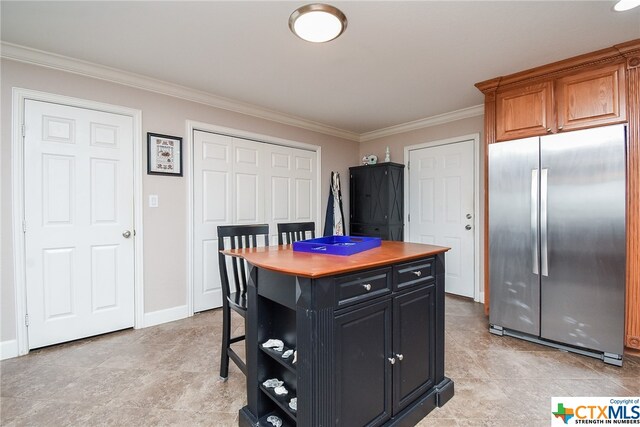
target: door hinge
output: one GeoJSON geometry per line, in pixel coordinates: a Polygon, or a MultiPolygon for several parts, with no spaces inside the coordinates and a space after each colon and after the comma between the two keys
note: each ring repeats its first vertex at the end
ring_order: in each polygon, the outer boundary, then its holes
{"type": "Polygon", "coordinates": [[[408,222],[410,222],[410,214],[408,214],[408,222]]]}
{"type": "Polygon", "coordinates": [[[28,327],[29,325],[29,318],[28,314],[25,314],[25,326],[28,327]]]}
{"type": "Polygon", "coordinates": [[[410,161],[408,161],[407,164],[407,170],[410,170],[410,161]]]}
{"type": "Polygon", "coordinates": [[[23,233],[26,233],[27,229],[26,222],[24,219],[22,223],[23,229],[23,233]]]}
{"type": "Polygon", "coordinates": [[[22,137],[24,138],[26,135],[26,131],[25,124],[23,124],[21,125],[21,129],[22,137]]]}

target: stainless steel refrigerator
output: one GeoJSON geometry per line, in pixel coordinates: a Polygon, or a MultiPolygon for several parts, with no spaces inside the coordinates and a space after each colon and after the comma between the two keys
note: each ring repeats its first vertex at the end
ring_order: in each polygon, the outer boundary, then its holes
{"type": "Polygon", "coordinates": [[[595,357],[616,365],[622,365],[624,327],[626,251],[625,202],[626,129],[624,124],[491,144],[488,149],[489,169],[489,232],[490,332],[500,335],[505,334],[595,357]]]}

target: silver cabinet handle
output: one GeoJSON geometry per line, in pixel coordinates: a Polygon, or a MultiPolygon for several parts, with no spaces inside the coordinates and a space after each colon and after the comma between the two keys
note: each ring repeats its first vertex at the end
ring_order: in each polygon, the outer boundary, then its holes
{"type": "Polygon", "coordinates": [[[531,197],[530,210],[531,208],[530,217],[530,227],[532,247],[532,271],[535,275],[539,274],[539,269],[538,262],[539,264],[538,251],[538,170],[534,168],[531,172],[531,197]]]}
{"type": "Polygon", "coordinates": [[[467,224],[465,227],[466,230],[471,230],[472,226],[471,228],[471,225],[467,224]]]}
{"type": "Polygon", "coordinates": [[[543,168],[541,171],[540,194],[540,247],[541,257],[540,264],[541,274],[544,276],[548,276],[548,243],[547,239],[548,229],[547,211],[548,199],[548,168],[543,168]]]}
{"type": "Polygon", "coordinates": [[[422,273],[420,270],[416,270],[418,271],[412,271],[413,274],[418,277],[421,277],[422,273]]]}
{"type": "Polygon", "coordinates": [[[470,214],[466,214],[466,218],[469,219],[473,218],[472,217],[472,215],[470,214]]]}
{"type": "Polygon", "coordinates": [[[388,361],[393,365],[396,363],[396,359],[394,357],[390,357],[389,359],[388,357],[388,361]]]}
{"type": "Polygon", "coordinates": [[[548,133],[549,133],[553,130],[551,128],[547,128],[546,131],[548,133]]]}
{"type": "Polygon", "coordinates": [[[127,230],[122,233],[122,235],[123,237],[128,238],[131,236],[131,232],[128,230],[127,230]]]}
{"type": "Polygon", "coordinates": [[[363,286],[366,291],[370,291],[371,289],[371,284],[370,284],[366,283],[368,284],[363,284],[363,286]]]}
{"type": "Polygon", "coordinates": [[[396,356],[400,362],[401,361],[403,360],[403,355],[401,354],[396,354],[396,356]]]}
{"type": "Polygon", "coordinates": [[[561,126],[558,126],[558,130],[562,130],[563,129],[563,125],[559,125],[561,126]]]}

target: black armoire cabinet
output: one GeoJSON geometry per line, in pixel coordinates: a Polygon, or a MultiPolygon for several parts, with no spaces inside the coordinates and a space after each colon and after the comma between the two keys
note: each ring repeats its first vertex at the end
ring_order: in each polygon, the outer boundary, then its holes
{"type": "Polygon", "coordinates": [[[403,241],[404,222],[404,165],[395,163],[386,162],[381,164],[359,166],[350,168],[350,235],[357,236],[379,237],[384,240],[403,241]]]}

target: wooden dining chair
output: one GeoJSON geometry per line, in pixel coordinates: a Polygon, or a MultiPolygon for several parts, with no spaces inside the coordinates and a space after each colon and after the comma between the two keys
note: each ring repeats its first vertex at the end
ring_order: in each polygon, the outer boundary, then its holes
{"type": "Polygon", "coordinates": [[[310,238],[315,238],[315,222],[295,222],[293,223],[281,223],[277,224],[278,232],[278,245],[291,244],[296,241],[303,240],[310,238]],[[307,237],[307,232],[310,232],[310,237],[307,237]]]}
{"type": "MultiPolygon", "coordinates": [[[[223,331],[220,370],[220,377],[225,380],[228,376],[229,358],[233,361],[246,376],[246,364],[230,346],[234,343],[245,340],[245,335],[231,337],[231,310],[237,311],[246,321],[247,305],[246,293],[247,289],[247,270],[246,263],[242,258],[232,257],[227,263],[227,257],[219,251],[219,266],[223,297],[223,331]]],[[[268,224],[259,224],[255,225],[234,225],[217,227],[219,250],[258,247],[258,236],[264,236],[264,245],[268,246],[269,229],[268,224]]]]}

